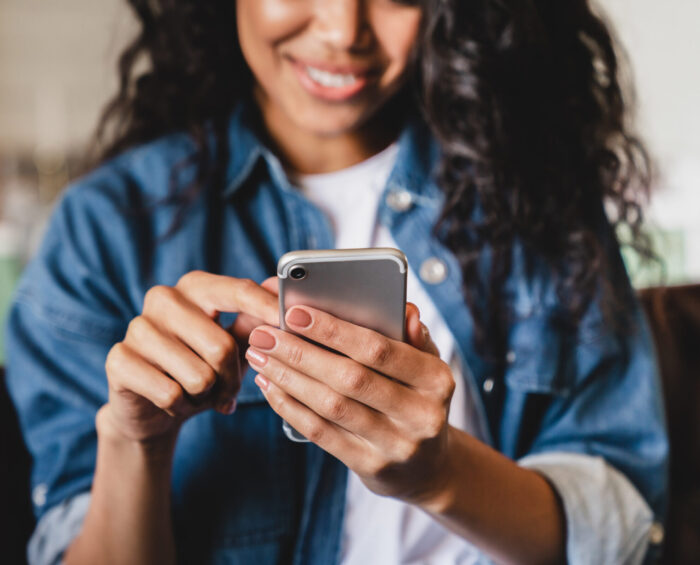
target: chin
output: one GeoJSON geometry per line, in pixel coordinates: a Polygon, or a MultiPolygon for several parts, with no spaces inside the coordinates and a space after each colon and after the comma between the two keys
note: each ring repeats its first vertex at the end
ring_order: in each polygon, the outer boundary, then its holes
{"type": "Polygon", "coordinates": [[[316,112],[307,113],[307,119],[297,117],[296,120],[300,128],[302,128],[315,135],[323,137],[333,137],[354,131],[363,123],[362,116],[323,116],[316,112]]]}

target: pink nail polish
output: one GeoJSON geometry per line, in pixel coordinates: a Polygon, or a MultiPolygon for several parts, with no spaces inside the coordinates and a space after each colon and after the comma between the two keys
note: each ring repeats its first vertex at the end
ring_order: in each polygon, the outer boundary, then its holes
{"type": "Polygon", "coordinates": [[[309,327],[312,323],[312,319],[310,315],[307,311],[297,307],[290,309],[286,315],[286,319],[287,323],[293,326],[304,329],[309,327]]]}
{"type": "Polygon", "coordinates": [[[270,333],[266,331],[259,329],[255,329],[251,334],[249,338],[249,344],[263,350],[270,350],[274,348],[276,344],[275,337],[270,333]]]}
{"type": "Polygon", "coordinates": [[[269,388],[269,382],[266,378],[259,374],[258,373],[255,377],[254,381],[258,387],[262,389],[263,391],[267,392],[269,388]]]}
{"type": "Polygon", "coordinates": [[[246,351],[246,357],[252,365],[255,365],[260,367],[264,367],[268,361],[268,357],[262,353],[254,349],[250,348],[246,351]]]}

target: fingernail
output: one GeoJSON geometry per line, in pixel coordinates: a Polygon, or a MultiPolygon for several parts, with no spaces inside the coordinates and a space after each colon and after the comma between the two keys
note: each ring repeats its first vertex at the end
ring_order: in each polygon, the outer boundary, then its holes
{"type": "Polygon", "coordinates": [[[251,348],[246,351],[246,358],[252,363],[250,364],[256,365],[262,367],[266,364],[268,360],[267,356],[251,348]]]}
{"type": "Polygon", "coordinates": [[[289,310],[286,315],[286,320],[289,325],[295,326],[302,329],[307,328],[311,325],[312,321],[311,315],[306,311],[300,308],[296,307],[289,310]]]}
{"type": "Polygon", "coordinates": [[[269,382],[266,378],[259,374],[258,373],[255,377],[254,381],[258,387],[262,389],[263,391],[267,392],[269,387],[269,382]]]}
{"type": "Polygon", "coordinates": [[[275,337],[271,334],[263,330],[259,329],[255,329],[251,334],[249,339],[249,343],[254,346],[260,349],[266,350],[270,350],[274,348],[276,344],[275,337]]]}
{"type": "Polygon", "coordinates": [[[228,415],[232,414],[235,411],[237,403],[235,398],[228,401],[221,403],[218,408],[220,411],[228,415]]]}

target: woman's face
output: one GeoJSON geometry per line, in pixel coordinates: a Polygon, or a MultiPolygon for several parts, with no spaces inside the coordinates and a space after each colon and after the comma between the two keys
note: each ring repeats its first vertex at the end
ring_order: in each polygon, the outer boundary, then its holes
{"type": "Polygon", "coordinates": [[[373,116],[399,89],[405,76],[420,26],[421,9],[411,3],[394,0],[237,0],[238,33],[242,52],[256,79],[256,96],[267,122],[285,120],[292,127],[314,135],[331,136],[351,132],[373,116]]]}

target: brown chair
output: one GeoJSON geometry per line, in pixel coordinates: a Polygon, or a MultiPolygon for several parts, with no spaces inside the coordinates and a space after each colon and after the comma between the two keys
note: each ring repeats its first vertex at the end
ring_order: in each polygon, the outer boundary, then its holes
{"type": "MultiPolygon", "coordinates": [[[[700,285],[646,289],[640,292],[640,297],[652,327],[662,375],[671,444],[671,483],[669,512],[667,521],[664,553],[661,563],[671,565],[700,564],[700,285]]],[[[5,391],[4,374],[0,367],[0,545],[3,561],[9,563],[23,563],[26,543],[33,527],[33,520],[29,495],[29,458],[20,434],[14,409],[5,391]]]]}
{"type": "Polygon", "coordinates": [[[677,565],[700,563],[700,285],[683,286],[646,289],[640,292],[640,298],[650,321],[658,355],[663,382],[671,449],[670,466],[670,500],[664,552],[662,563],[677,565]]]}

